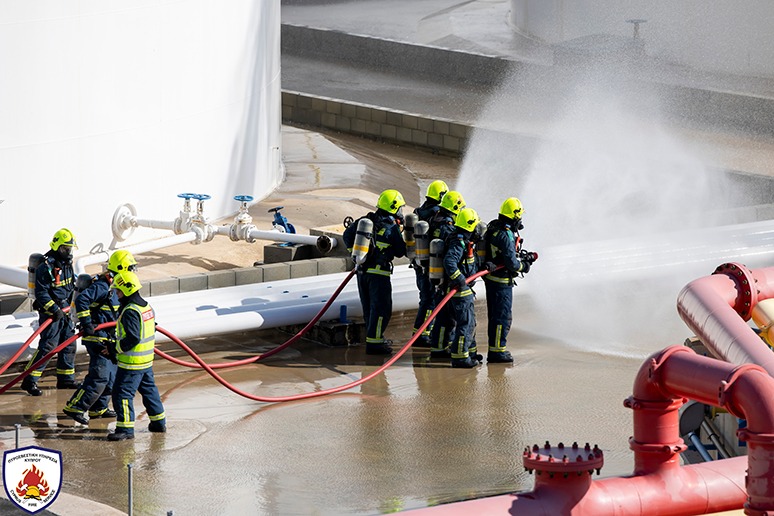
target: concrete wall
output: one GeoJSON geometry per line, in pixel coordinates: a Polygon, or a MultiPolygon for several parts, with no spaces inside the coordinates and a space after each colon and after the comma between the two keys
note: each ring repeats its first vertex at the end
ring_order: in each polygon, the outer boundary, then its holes
{"type": "MultiPolygon", "coordinates": [[[[185,0],[174,2],[107,0],[99,2],[6,0],[0,4],[3,29],[0,33],[0,166],[3,176],[0,210],[4,245],[0,246],[0,263],[14,266],[25,265],[29,253],[45,251],[55,230],[66,226],[75,233],[81,252],[112,240],[111,219],[117,206],[132,202],[141,218],[169,220],[176,218],[182,202],[176,195],[184,191],[211,194],[204,213],[213,218],[231,214],[239,208],[232,196],[246,193],[260,199],[282,181],[280,142],[280,2],[185,0]]],[[[132,242],[155,237],[152,231],[136,231],[132,242]]]]}
{"type": "Polygon", "coordinates": [[[646,2],[630,0],[511,0],[510,23],[520,32],[549,44],[557,44],[581,37],[600,34],[632,38],[634,26],[626,20],[641,19],[648,20],[640,26],[640,34],[645,43],[645,51],[649,55],[698,69],[744,75],[774,77],[774,34],[771,30],[771,21],[774,17],[774,3],[767,0],[725,0],[710,2],[703,0],[653,0],[646,2]]]}
{"type": "Polygon", "coordinates": [[[286,122],[318,128],[323,128],[399,144],[417,146],[433,151],[456,156],[462,154],[471,129],[469,126],[447,120],[427,117],[415,114],[362,104],[290,91],[282,91],[282,119],[286,122]]]}

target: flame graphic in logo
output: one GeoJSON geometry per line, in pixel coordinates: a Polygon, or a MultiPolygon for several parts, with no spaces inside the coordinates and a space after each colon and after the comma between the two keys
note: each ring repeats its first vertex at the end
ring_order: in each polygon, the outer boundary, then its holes
{"type": "Polygon", "coordinates": [[[33,498],[37,500],[41,500],[41,497],[46,496],[50,489],[48,484],[43,477],[43,473],[33,464],[30,469],[24,471],[24,478],[18,482],[16,489],[16,493],[21,497],[28,499],[33,498]]]}

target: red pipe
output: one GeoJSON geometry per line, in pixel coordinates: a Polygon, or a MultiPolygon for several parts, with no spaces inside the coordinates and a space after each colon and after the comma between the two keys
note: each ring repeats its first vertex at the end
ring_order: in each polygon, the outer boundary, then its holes
{"type": "Polygon", "coordinates": [[[678,294],[677,307],[680,316],[712,354],[716,357],[735,364],[753,363],[763,367],[770,375],[774,376],[774,354],[746,322],[750,319],[752,309],[758,301],[774,297],[774,267],[750,270],[743,265],[735,263],[720,265],[712,275],[692,281],[678,294]]]}
{"type": "Polygon", "coordinates": [[[756,365],[737,366],[715,359],[698,355],[687,347],[674,346],[652,356],[642,366],[635,380],[633,394],[624,404],[634,410],[634,435],[630,440],[635,456],[635,475],[631,477],[613,477],[591,481],[591,472],[562,475],[536,471],[535,490],[529,493],[511,494],[422,509],[414,512],[450,515],[476,514],[567,515],[573,516],[694,515],[739,509],[744,505],[746,514],[758,516],[774,513],[774,379],[756,365]],[[685,447],[679,435],[678,410],[686,398],[725,408],[734,415],[747,419],[748,426],[738,434],[748,442],[748,456],[684,466],[679,466],[679,454],[685,447]]]}

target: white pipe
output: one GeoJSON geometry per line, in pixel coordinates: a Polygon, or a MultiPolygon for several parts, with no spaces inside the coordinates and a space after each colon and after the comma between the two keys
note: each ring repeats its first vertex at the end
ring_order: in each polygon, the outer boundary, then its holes
{"type": "Polygon", "coordinates": [[[175,230],[175,221],[162,221],[147,219],[142,219],[134,217],[129,219],[132,226],[137,227],[143,227],[152,229],[175,230]]]}
{"type": "Polygon", "coordinates": [[[232,237],[232,232],[239,239],[251,242],[258,240],[263,240],[313,245],[317,246],[321,251],[326,252],[337,246],[337,239],[324,236],[303,235],[294,233],[288,233],[276,229],[268,230],[260,230],[251,225],[241,227],[238,225],[237,229],[233,229],[234,224],[230,225],[217,226],[213,228],[215,233],[232,237]]]}
{"type": "Polygon", "coordinates": [[[0,265],[0,283],[26,290],[28,281],[28,274],[27,270],[22,268],[9,266],[0,265]]]}

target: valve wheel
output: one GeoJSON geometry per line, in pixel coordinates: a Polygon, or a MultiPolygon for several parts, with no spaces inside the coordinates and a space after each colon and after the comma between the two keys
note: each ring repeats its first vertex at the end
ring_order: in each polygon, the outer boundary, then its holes
{"type": "Polygon", "coordinates": [[[136,217],[137,213],[135,207],[129,202],[118,207],[114,213],[111,225],[113,235],[116,240],[120,242],[126,240],[134,233],[135,227],[131,225],[130,219],[136,217]]]}
{"type": "Polygon", "coordinates": [[[193,198],[200,201],[207,200],[211,198],[211,196],[207,194],[193,194],[192,197],[193,198]]]}
{"type": "Polygon", "coordinates": [[[352,216],[346,216],[343,221],[343,225],[346,229],[347,228],[354,222],[354,220],[352,216]]]}
{"type": "Polygon", "coordinates": [[[234,196],[234,200],[241,202],[251,202],[253,199],[253,197],[249,195],[236,195],[238,196],[234,196]]]}
{"type": "Polygon", "coordinates": [[[198,194],[190,193],[181,193],[177,195],[177,197],[185,199],[189,199],[193,198],[198,194]]]}

